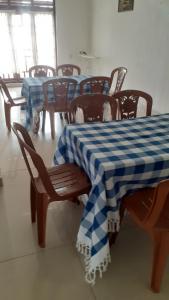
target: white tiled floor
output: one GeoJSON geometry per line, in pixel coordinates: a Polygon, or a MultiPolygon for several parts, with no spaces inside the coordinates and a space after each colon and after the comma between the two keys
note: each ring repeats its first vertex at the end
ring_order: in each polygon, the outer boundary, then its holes
{"type": "MultiPolygon", "coordinates": [[[[0,167],[3,177],[4,186],[0,190],[0,300],[36,300],[50,299],[67,300],[65,299],[112,300],[152,300],[154,299],[165,300],[169,299],[169,263],[167,266],[160,294],[157,295],[152,293],[149,288],[149,280],[151,268],[151,244],[147,236],[133,225],[130,220],[126,220],[122,227],[116,244],[112,247],[111,252],[112,261],[102,279],[98,279],[95,287],[91,287],[84,281],[83,259],[77,252],[75,246],[75,242],[82,211],[82,207],[69,203],[52,204],[49,209],[47,223],[47,246],[44,250],[37,246],[36,225],[31,225],[29,202],[29,178],[14,133],[8,134],[5,126],[2,101],[0,101],[0,167]]],[[[57,136],[55,141],[51,141],[49,125],[47,126],[45,135],[32,136],[34,142],[37,149],[44,159],[46,165],[51,166],[53,155],[61,129],[59,122],[57,122],[56,131],[57,136]]],[[[19,109],[13,109],[13,120],[20,121],[19,116],[19,109]]]]}

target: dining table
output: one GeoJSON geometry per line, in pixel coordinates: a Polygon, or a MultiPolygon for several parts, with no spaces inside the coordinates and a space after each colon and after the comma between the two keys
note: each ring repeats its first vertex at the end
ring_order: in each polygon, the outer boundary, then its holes
{"type": "MultiPolygon", "coordinates": [[[[68,92],[68,100],[72,101],[72,100],[80,95],[80,82],[83,80],[91,77],[91,75],[84,75],[80,74],[82,75],[66,76],[44,77],[34,77],[24,78],[22,86],[21,93],[26,99],[27,103],[26,108],[26,122],[25,126],[28,130],[31,129],[37,131],[37,125],[39,122],[39,115],[43,108],[44,97],[43,90],[43,83],[47,81],[52,79],[67,78],[75,79],[77,82],[75,93],[73,88],[70,85],[68,92]]],[[[104,93],[108,95],[109,89],[109,85],[105,82],[104,93]]],[[[87,83],[84,88],[85,89],[85,93],[90,93],[91,91],[90,87],[87,83]]],[[[50,93],[50,97],[52,98],[52,96],[50,93]]]]}
{"type": "Polygon", "coordinates": [[[169,177],[169,114],[154,115],[154,116],[100,123],[87,123],[66,125],[60,137],[54,157],[54,164],[74,163],[81,167],[87,174],[91,182],[91,189],[90,194],[82,199],[84,206],[77,237],[77,250],[85,256],[85,274],[87,282],[94,284],[96,280],[97,273],[101,275],[107,268],[111,260],[109,241],[109,232],[115,232],[120,230],[120,206],[123,200],[123,197],[141,188],[150,187],[154,187],[160,181],[169,177]]]}
{"type": "MultiPolygon", "coordinates": [[[[24,78],[21,91],[22,96],[26,97],[27,102],[26,109],[26,122],[25,127],[29,130],[31,127],[32,129],[37,127],[36,125],[39,121],[39,113],[42,111],[43,107],[44,98],[43,89],[43,83],[51,79],[64,78],[60,76],[56,76],[54,77],[32,77],[24,78]]],[[[89,77],[85,75],[78,75],[76,76],[68,76],[68,77],[76,80],[77,81],[77,85],[76,90],[74,95],[75,97],[79,96],[80,92],[80,82],[85,79],[89,77]]],[[[72,99],[72,92],[74,93],[74,90],[70,90],[72,89],[70,87],[68,97],[72,99]]]]}

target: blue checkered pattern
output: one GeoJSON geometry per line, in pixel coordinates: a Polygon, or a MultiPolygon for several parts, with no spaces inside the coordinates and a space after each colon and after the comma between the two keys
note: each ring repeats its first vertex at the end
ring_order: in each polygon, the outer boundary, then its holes
{"type": "Polygon", "coordinates": [[[164,114],[145,118],[139,118],[131,120],[116,121],[107,123],[101,123],[70,125],[66,126],[60,138],[57,150],[54,157],[55,164],[69,162],[73,162],[82,167],[88,175],[92,184],[92,188],[87,202],[86,203],[80,225],[77,242],[79,246],[79,250],[85,254],[83,250],[87,246],[87,264],[86,269],[88,278],[94,283],[95,277],[94,275],[96,270],[104,270],[110,257],[107,231],[118,229],[119,221],[119,209],[122,197],[137,189],[149,186],[154,186],[160,181],[169,177],[169,114],[164,114]]]}
{"type": "MultiPolygon", "coordinates": [[[[43,93],[43,88],[42,86],[45,81],[56,78],[61,78],[59,77],[45,78],[40,77],[42,78],[26,78],[23,80],[22,91],[21,90],[22,95],[26,98],[27,102],[26,111],[26,128],[29,129],[32,124],[33,120],[33,112],[37,110],[41,110],[43,105],[44,98],[43,93]]],[[[80,95],[80,82],[85,79],[90,77],[92,76],[79,75],[75,76],[68,77],[74,79],[78,82],[76,90],[74,95],[74,88],[73,90],[71,85],[68,92],[68,97],[70,101],[74,98],[80,95]]],[[[85,85],[85,93],[90,93],[90,87],[89,85],[85,85]]],[[[105,94],[109,92],[109,88],[107,84],[105,84],[105,94]]],[[[53,96],[49,94],[49,98],[53,96]]]]}

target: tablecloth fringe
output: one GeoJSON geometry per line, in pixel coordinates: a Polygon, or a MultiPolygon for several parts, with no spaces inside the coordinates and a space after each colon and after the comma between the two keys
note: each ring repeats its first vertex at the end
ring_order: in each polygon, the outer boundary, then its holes
{"type": "Polygon", "coordinates": [[[109,219],[108,222],[108,232],[115,232],[120,230],[120,221],[118,220],[114,221],[116,220],[109,219]]]}
{"type": "Polygon", "coordinates": [[[107,254],[107,255],[100,264],[93,269],[91,271],[90,264],[91,254],[91,250],[89,246],[81,243],[78,241],[76,245],[77,248],[79,252],[85,256],[85,275],[85,279],[88,283],[93,285],[95,284],[96,276],[96,272],[100,272],[99,273],[100,278],[102,278],[102,273],[106,271],[108,265],[111,261],[110,253],[107,254]]]}
{"type": "Polygon", "coordinates": [[[91,257],[91,250],[89,246],[85,244],[80,243],[82,242],[77,241],[76,246],[79,252],[85,256],[85,259],[91,257]]]}

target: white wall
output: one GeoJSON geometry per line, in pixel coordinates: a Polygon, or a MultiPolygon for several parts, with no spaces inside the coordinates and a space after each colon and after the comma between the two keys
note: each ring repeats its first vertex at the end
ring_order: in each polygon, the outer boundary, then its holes
{"type": "Polygon", "coordinates": [[[169,25],[169,0],[135,0],[133,11],[118,13],[118,0],[93,0],[92,33],[92,54],[101,57],[93,62],[93,74],[104,75],[110,75],[111,70],[118,66],[124,66],[128,68],[128,73],[124,84],[124,88],[130,88],[143,90],[151,94],[154,101],[154,110],[161,112],[169,112],[169,25]]]}
{"type": "Polygon", "coordinates": [[[57,55],[58,59],[57,63],[60,64],[69,63],[73,63],[81,66],[83,74],[86,70],[86,63],[83,58],[79,57],[79,51],[82,50],[89,52],[90,51],[91,23],[91,0],[56,0],[56,35],[58,43],[57,55]]]}

